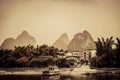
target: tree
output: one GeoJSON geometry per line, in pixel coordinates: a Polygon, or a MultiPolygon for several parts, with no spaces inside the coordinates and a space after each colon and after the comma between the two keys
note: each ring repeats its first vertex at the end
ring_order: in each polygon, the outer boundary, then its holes
{"type": "Polygon", "coordinates": [[[64,58],[56,60],[56,62],[55,62],[58,67],[70,67],[70,65],[66,59],[64,58]]]}
{"type": "Polygon", "coordinates": [[[96,43],[97,53],[96,54],[98,57],[104,55],[102,54],[111,52],[112,48],[112,43],[113,45],[114,41],[113,39],[112,41],[113,37],[109,37],[111,38],[107,38],[106,41],[104,38],[100,39],[99,37],[97,42],[94,43],[96,43]]]}
{"type": "Polygon", "coordinates": [[[7,50],[2,50],[1,48],[0,52],[0,68],[9,67],[46,67],[50,65],[53,65],[55,61],[56,59],[57,61],[57,56],[59,51],[58,48],[52,47],[54,46],[49,46],[45,44],[44,44],[40,46],[38,46],[38,44],[36,49],[34,46],[31,45],[23,46],[14,47],[16,48],[13,50],[9,50],[5,49],[7,50]]]}
{"type": "Polygon", "coordinates": [[[104,38],[100,39],[99,37],[97,42],[96,43],[95,41],[96,45],[97,50],[96,48],[97,52],[96,54],[99,59],[99,63],[100,65],[98,66],[109,67],[112,65],[113,65],[113,61],[114,57],[112,56],[114,56],[112,48],[112,46],[114,43],[113,37],[109,37],[111,38],[107,38],[106,41],[104,38]]]}
{"type": "Polygon", "coordinates": [[[116,44],[115,55],[115,63],[116,67],[120,67],[120,39],[118,38],[116,38],[117,42],[116,44]]]}

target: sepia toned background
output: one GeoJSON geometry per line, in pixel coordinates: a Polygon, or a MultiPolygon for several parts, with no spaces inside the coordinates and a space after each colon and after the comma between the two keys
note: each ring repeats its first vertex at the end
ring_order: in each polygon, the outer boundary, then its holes
{"type": "Polygon", "coordinates": [[[66,33],[68,34],[70,39],[74,37],[72,36],[78,32],[82,32],[84,30],[85,30],[89,31],[94,39],[95,40],[99,37],[108,37],[112,36],[116,37],[120,37],[120,31],[119,33],[120,27],[120,1],[118,0],[0,0],[0,45],[6,38],[11,37],[12,37],[16,38],[23,30],[27,30],[29,33],[35,37],[38,44],[42,44],[45,43],[51,45],[61,34],[66,33]]]}

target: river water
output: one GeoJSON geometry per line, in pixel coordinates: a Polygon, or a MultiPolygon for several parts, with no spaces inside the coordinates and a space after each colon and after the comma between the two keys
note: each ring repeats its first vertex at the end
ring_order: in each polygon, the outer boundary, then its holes
{"type": "Polygon", "coordinates": [[[60,76],[62,75],[50,76],[45,76],[47,77],[43,76],[45,77],[38,75],[12,75],[0,76],[0,80],[120,80],[120,75],[97,75],[93,74],[95,75],[83,76],[69,76],[71,75],[67,76],[62,76],[64,75],[60,76]]]}
{"type": "MultiPolygon", "coordinates": [[[[72,74],[74,75],[68,74],[64,74],[53,76],[42,76],[39,74],[22,74],[18,75],[14,74],[10,75],[12,74],[4,75],[0,75],[0,80],[120,80],[120,69],[98,69],[97,72],[93,73],[78,74],[76,75],[72,74]]],[[[16,70],[14,72],[18,70],[16,68],[16,70]]],[[[38,69],[34,69],[37,70],[38,72],[38,69]]]]}

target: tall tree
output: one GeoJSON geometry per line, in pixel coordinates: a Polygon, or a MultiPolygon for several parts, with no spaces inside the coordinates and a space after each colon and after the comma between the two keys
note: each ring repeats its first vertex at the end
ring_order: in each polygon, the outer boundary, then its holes
{"type": "Polygon", "coordinates": [[[113,37],[109,37],[111,38],[107,38],[106,40],[103,38],[100,39],[99,37],[97,42],[94,43],[96,43],[97,53],[96,54],[100,61],[98,62],[100,62],[100,66],[102,66],[102,65],[106,67],[112,66],[111,65],[113,61],[111,60],[114,58],[112,52],[112,46],[114,43],[113,37]]]}
{"type": "Polygon", "coordinates": [[[118,38],[116,38],[117,41],[115,53],[116,53],[115,56],[115,60],[116,64],[115,62],[116,67],[120,67],[120,39],[118,38]]]}

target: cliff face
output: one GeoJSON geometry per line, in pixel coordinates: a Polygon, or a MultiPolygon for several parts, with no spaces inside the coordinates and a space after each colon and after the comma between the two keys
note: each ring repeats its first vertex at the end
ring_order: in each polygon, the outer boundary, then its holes
{"type": "Polygon", "coordinates": [[[59,49],[67,50],[67,47],[69,43],[70,42],[67,34],[65,33],[63,34],[54,42],[53,46],[59,49]]]}
{"type": "Polygon", "coordinates": [[[14,49],[15,46],[26,46],[30,44],[31,45],[35,46],[36,43],[35,38],[30,35],[29,34],[27,31],[23,31],[16,39],[12,38],[9,38],[4,41],[0,47],[0,49],[14,49]]]}
{"type": "Polygon", "coordinates": [[[88,31],[84,31],[83,33],[78,33],[75,35],[74,36],[74,37],[70,42],[68,46],[68,50],[77,50],[81,51],[91,49],[95,49],[95,45],[94,41],[92,37],[88,31]]]}

